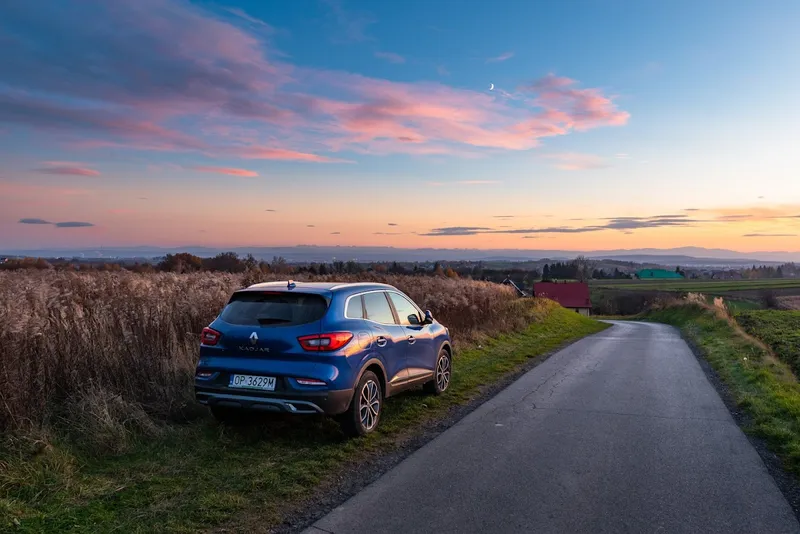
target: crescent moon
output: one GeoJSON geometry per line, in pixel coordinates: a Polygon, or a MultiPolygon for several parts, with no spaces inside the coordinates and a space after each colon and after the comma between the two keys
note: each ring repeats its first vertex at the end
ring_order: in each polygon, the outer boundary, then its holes
{"type": "Polygon", "coordinates": [[[491,82],[489,90],[492,91],[494,88],[494,84],[492,83],[491,82]]]}

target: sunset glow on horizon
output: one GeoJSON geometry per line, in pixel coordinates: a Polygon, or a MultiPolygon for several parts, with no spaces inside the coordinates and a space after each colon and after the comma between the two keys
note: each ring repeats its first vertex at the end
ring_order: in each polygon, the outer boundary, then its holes
{"type": "Polygon", "coordinates": [[[458,12],[447,2],[401,4],[330,0],[289,4],[238,0],[223,5],[175,0],[108,3],[97,0],[77,4],[8,2],[0,6],[0,36],[10,52],[0,58],[0,250],[100,246],[230,246],[342,245],[438,248],[598,250],[695,246],[743,251],[800,250],[800,113],[800,72],[792,67],[800,39],[794,25],[800,5],[792,2],[730,6],[726,2],[652,4],[476,3],[458,12]]]}

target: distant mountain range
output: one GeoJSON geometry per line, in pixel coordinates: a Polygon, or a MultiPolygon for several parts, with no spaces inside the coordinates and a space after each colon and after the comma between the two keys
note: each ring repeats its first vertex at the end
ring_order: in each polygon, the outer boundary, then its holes
{"type": "Polygon", "coordinates": [[[533,261],[545,259],[566,260],[582,255],[592,258],[671,266],[730,266],[800,261],[800,252],[767,251],[763,252],[743,253],[731,250],[696,247],[629,249],[590,251],[496,249],[492,250],[466,249],[330,246],[299,245],[290,247],[242,247],[216,248],[196,246],[176,247],[156,247],[150,246],[21,250],[0,250],[0,255],[13,256],[105,258],[135,258],[150,259],[171,253],[186,252],[203,257],[209,257],[225,251],[233,251],[240,255],[250,254],[259,259],[270,260],[277,255],[291,262],[323,262],[356,260],[361,262],[378,261],[395,261],[418,262],[442,260],[447,261],[533,261]]]}

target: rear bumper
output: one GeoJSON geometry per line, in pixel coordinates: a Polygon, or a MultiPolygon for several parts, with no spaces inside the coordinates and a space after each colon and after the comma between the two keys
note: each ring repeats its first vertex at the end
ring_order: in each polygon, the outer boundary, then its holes
{"type": "Polygon", "coordinates": [[[353,396],[353,390],[313,391],[300,393],[296,391],[288,395],[284,392],[279,392],[272,394],[247,391],[232,391],[228,389],[215,388],[196,385],[195,390],[196,399],[202,404],[265,412],[278,412],[296,414],[318,414],[335,415],[345,412],[348,408],[353,396]]]}

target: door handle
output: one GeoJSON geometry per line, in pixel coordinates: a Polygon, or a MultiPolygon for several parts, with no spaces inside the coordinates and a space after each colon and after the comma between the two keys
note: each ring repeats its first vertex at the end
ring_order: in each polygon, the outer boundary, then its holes
{"type": "Polygon", "coordinates": [[[386,346],[387,343],[387,339],[383,336],[378,336],[376,340],[376,343],[378,347],[382,347],[386,346]]]}
{"type": "Polygon", "coordinates": [[[411,346],[412,345],[416,342],[416,340],[413,335],[409,335],[408,338],[408,342],[411,346]]]}

